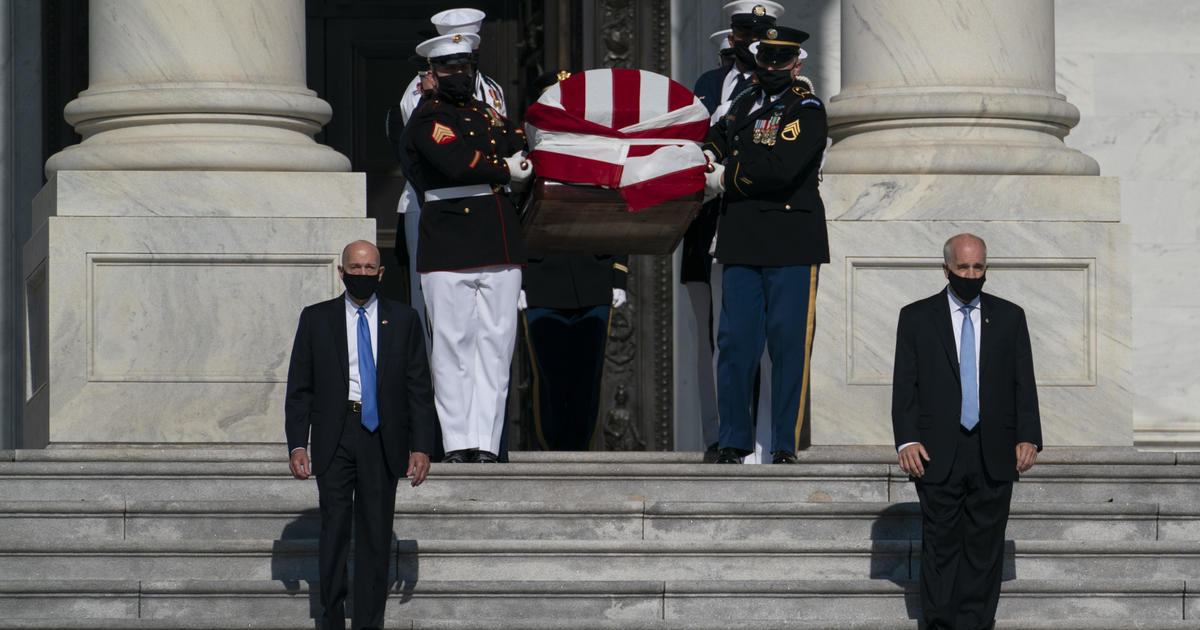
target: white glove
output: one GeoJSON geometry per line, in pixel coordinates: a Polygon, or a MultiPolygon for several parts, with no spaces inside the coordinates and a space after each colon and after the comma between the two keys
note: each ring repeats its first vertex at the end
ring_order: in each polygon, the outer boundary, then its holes
{"type": "Polygon", "coordinates": [[[509,168],[511,178],[509,184],[510,188],[518,192],[524,189],[533,175],[533,169],[531,163],[518,151],[511,156],[504,158],[509,168]]]}
{"type": "Polygon", "coordinates": [[[703,201],[706,203],[724,192],[723,175],[725,169],[724,165],[717,163],[713,163],[711,172],[706,173],[705,178],[706,178],[703,201]]]}
{"type": "Polygon", "coordinates": [[[615,288],[612,291],[612,308],[619,308],[627,302],[627,297],[626,290],[615,288]]]}
{"type": "Polygon", "coordinates": [[[706,149],[702,151],[706,158],[708,163],[716,163],[717,161],[715,154],[710,150],[706,149]]]}
{"type": "Polygon", "coordinates": [[[519,311],[526,310],[528,306],[527,302],[527,298],[526,291],[522,289],[519,294],[517,303],[517,307],[519,311]]]}

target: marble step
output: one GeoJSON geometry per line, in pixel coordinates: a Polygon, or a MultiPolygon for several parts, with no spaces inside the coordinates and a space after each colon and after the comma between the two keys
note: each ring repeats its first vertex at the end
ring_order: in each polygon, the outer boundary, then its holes
{"type": "MultiPolygon", "coordinates": [[[[790,503],[750,504],[727,502],[617,501],[578,503],[545,502],[398,501],[394,531],[410,538],[468,539],[743,540],[895,540],[920,538],[920,515],[917,503],[790,503]]],[[[315,539],[320,528],[315,497],[308,500],[179,501],[103,500],[0,502],[0,542],[66,539],[86,540],[315,539]]],[[[1007,536],[1017,540],[1200,540],[1200,506],[1157,505],[1149,503],[1041,503],[1017,502],[1012,505],[1007,536]]]]}
{"type": "MultiPolygon", "coordinates": [[[[656,619],[610,620],[574,619],[440,619],[396,620],[389,623],[390,630],[918,630],[917,621],[909,619],[844,619],[822,620],[770,619],[733,620],[719,619],[686,619],[666,620],[656,619]]],[[[159,619],[131,618],[127,619],[0,619],[0,630],[292,630],[314,626],[314,620],[307,618],[285,619],[240,619],[235,621],[209,618],[193,619],[159,619]]],[[[1110,620],[1084,619],[1021,620],[998,620],[995,630],[1200,630],[1200,620],[1110,620]]]]}
{"type": "MultiPolygon", "coordinates": [[[[584,540],[397,540],[392,549],[392,571],[403,582],[419,580],[483,580],[506,581],[549,580],[705,580],[715,582],[763,579],[916,579],[919,567],[921,542],[908,540],[852,541],[803,540],[783,541],[698,541],[678,540],[624,541],[584,540]]],[[[165,541],[52,541],[37,543],[13,543],[0,546],[0,576],[22,576],[30,580],[79,579],[177,580],[210,579],[312,580],[317,578],[317,541],[299,540],[165,541]]],[[[1081,541],[1009,541],[1006,546],[1006,578],[1053,579],[1076,575],[1117,579],[1133,576],[1151,580],[1200,580],[1200,542],[1160,541],[1085,542],[1081,541]]]]}
{"type": "MultiPolygon", "coordinates": [[[[506,620],[515,627],[527,627],[518,620],[581,620],[576,627],[586,627],[587,620],[605,619],[608,623],[683,622],[694,628],[714,620],[842,620],[849,618],[859,621],[913,619],[920,614],[914,584],[875,580],[702,581],[520,582],[423,580],[410,586],[403,584],[391,595],[386,615],[390,625],[414,619],[506,620]]],[[[46,619],[139,618],[177,620],[306,619],[317,609],[315,585],[262,581],[0,581],[0,619],[46,619]]],[[[1065,621],[1040,627],[1064,629],[1081,620],[1107,621],[1115,628],[1156,626],[1125,626],[1123,620],[1137,620],[1143,624],[1200,618],[1200,596],[1183,580],[1019,580],[1004,583],[998,615],[1008,627],[1029,629],[1053,619],[1065,621]]]]}
{"type": "MultiPolygon", "coordinates": [[[[575,502],[626,500],[640,501],[793,502],[908,502],[917,500],[912,485],[893,463],[810,463],[792,466],[739,466],[674,463],[582,463],[551,461],[484,466],[473,464],[434,464],[428,481],[417,489],[401,485],[400,501],[491,500],[501,496],[516,502],[558,501],[575,502]]],[[[259,499],[264,496],[295,501],[312,500],[316,495],[315,480],[297,481],[287,476],[285,463],[253,461],[180,462],[142,461],[75,461],[41,460],[0,462],[0,501],[93,499],[170,500],[183,496],[193,500],[259,499]]],[[[1181,456],[1188,454],[1154,453],[1172,456],[1171,463],[1138,464],[1044,463],[1026,474],[1014,490],[1015,501],[1072,502],[1142,502],[1200,506],[1200,464],[1181,456]]]]}
{"type": "MultiPolygon", "coordinates": [[[[55,443],[44,449],[0,450],[0,462],[10,461],[141,462],[273,462],[286,460],[286,448],[282,443],[220,444],[133,443],[129,444],[67,444],[55,443]]],[[[1200,464],[1200,452],[1171,452],[1139,451],[1131,447],[1064,447],[1048,446],[1038,457],[1038,465],[1073,464],[1121,465],[1155,465],[1200,464]]],[[[510,454],[512,463],[600,463],[694,464],[702,462],[703,453],[688,451],[541,452],[537,451],[515,451],[510,454]]],[[[797,454],[801,463],[896,463],[896,453],[890,446],[817,445],[797,454]]]]}

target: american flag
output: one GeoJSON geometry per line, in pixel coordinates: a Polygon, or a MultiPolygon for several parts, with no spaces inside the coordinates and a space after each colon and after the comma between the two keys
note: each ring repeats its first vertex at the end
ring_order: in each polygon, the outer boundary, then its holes
{"type": "Polygon", "coordinates": [[[592,184],[619,190],[629,210],[637,210],[703,190],[706,160],[700,148],[709,128],[709,113],[689,89],[665,76],[638,69],[598,69],[576,74],[550,87],[525,114],[525,129],[531,149],[529,157],[538,176],[571,183],[592,184]]]}

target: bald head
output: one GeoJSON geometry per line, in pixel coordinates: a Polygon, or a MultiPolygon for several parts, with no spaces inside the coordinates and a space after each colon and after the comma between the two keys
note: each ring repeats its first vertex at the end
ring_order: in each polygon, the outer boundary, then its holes
{"type": "Polygon", "coordinates": [[[341,257],[341,267],[355,274],[368,273],[362,270],[354,270],[356,265],[360,269],[365,265],[369,264],[377,271],[380,263],[380,254],[378,248],[367,240],[358,240],[348,244],[343,250],[341,257]]]}
{"type": "Polygon", "coordinates": [[[953,236],[945,242],[943,250],[944,260],[944,267],[948,272],[952,272],[961,277],[970,278],[982,277],[986,269],[986,245],[982,238],[968,233],[964,233],[953,236]]]}

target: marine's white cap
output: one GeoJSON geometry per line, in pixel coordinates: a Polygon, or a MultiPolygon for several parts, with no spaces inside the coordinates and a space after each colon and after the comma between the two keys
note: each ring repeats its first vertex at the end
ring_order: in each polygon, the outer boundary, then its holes
{"type": "Polygon", "coordinates": [[[725,29],[712,33],[710,36],[710,40],[719,50],[724,50],[731,47],[729,43],[728,36],[732,33],[732,29],[725,29]]]}
{"type": "Polygon", "coordinates": [[[780,3],[767,0],[735,0],[724,4],[723,9],[727,20],[731,19],[734,14],[748,14],[773,17],[777,19],[785,13],[785,9],[780,3]]]}
{"type": "Polygon", "coordinates": [[[441,11],[432,16],[430,20],[439,34],[467,33],[478,34],[481,28],[482,22],[486,16],[484,12],[477,9],[467,8],[455,8],[441,11]]]}
{"type": "Polygon", "coordinates": [[[470,54],[479,43],[480,39],[478,35],[471,33],[454,33],[439,36],[426,40],[417,45],[415,53],[430,60],[457,54],[470,54]]]}

